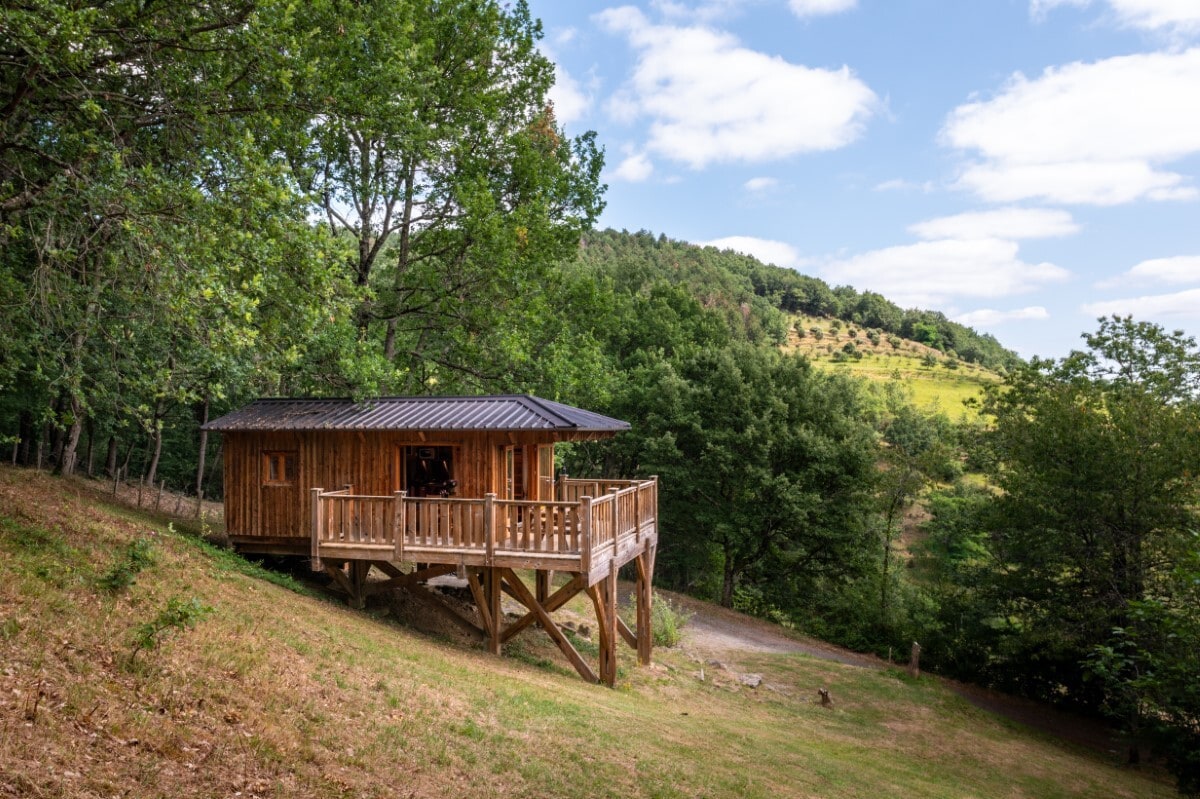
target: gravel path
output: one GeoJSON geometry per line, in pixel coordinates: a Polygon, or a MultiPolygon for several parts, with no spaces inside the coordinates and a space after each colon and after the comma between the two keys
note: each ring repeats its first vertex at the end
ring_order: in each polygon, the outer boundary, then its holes
{"type": "MultiPolygon", "coordinates": [[[[892,664],[874,656],[855,652],[813,639],[795,635],[774,624],[681,595],[659,592],[670,597],[671,604],[692,615],[684,629],[682,649],[703,660],[735,658],[738,653],[797,653],[861,668],[882,669],[892,664]]],[[[958,681],[937,677],[951,690],[975,706],[1011,720],[1078,745],[1109,754],[1121,752],[1123,748],[1113,730],[1099,720],[1062,711],[1039,703],[958,681]]]]}

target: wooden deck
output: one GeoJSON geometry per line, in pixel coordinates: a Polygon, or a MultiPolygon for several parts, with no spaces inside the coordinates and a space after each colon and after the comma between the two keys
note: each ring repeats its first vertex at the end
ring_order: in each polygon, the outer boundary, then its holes
{"type": "Polygon", "coordinates": [[[534,624],[545,630],[584,679],[614,685],[616,674],[616,641],[623,639],[637,650],[639,662],[651,662],[650,606],[652,577],[657,544],[657,478],[646,480],[559,480],[556,501],[499,500],[491,493],[480,499],[407,497],[403,491],[387,496],[355,494],[352,487],[331,491],[313,487],[310,492],[312,568],[328,572],[358,606],[373,592],[401,587],[436,606],[438,600],[420,584],[432,577],[456,572],[466,579],[477,604],[479,619],[470,619],[444,606],[438,608],[457,624],[489,641],[491,651],[499,655],[503,642],[534,624]],[[600,640],[599,675],[584,661],[549,615],[580,592],[587,592],[595,607],[600,640]],[[616,571],[636,560],[636,629],[632,629],[617,616],[616,571]],[[506,626],[499,604],[502,591],[526,607],[526,615],[506,626]],[[554,573],[568,573],[571,579],[552,595],[550,588],[554,573]],[[533,591],[525,585],[516,570],[532,570],[536,579],[533,591]],[[367,575],[373,565],[391,579],[370,583],[367,575]],[[403,572],[400,563],[419,564],[415,571],[403,572]]]}
{"type": "Polygon", "coordinates": [[[501,500],[490,494],[481,499],[407,497],[402,491],[388,497],[352,494],[352,488],[335,491],[311,490],[312,531],[311,554],[314,560],[381,560],[467,566],[562,571],[584,574],[588,586],[594,585],[657,542],[657,481],[561,480],[559,502],[501,500]]]}

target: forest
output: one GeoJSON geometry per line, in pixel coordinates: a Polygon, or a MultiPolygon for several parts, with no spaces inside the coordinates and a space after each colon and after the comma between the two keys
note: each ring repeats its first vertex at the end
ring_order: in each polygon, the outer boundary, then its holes
{"type": "Polygon", "coordinates": [[[561,467],[570,473],[662,477],[660,583],[859,649],[884,653],[920,641],[925,664],[945,674],[1113,718],[1129,735],[1130,760],[1147,744],[1166,761],[1184,794],[1200,795],[1200,380],[1200,350],[1189,336],[1128,318],[1102,319],[1068,358],[1024,363],[995,340],[929,311],[902,309],[881,296],[654,234],[594,230],[604,205],[603,150],[594,135],[567,136],[548,101],[554,66],[537,50],[541,29],[523,4],[473,0],[373,3],[200,0],[178,3],[45,0],[0,8],[0,449],[11,463],[63,474],[139,480],[209,497],[221,496],[219,444],[199,431],[205,421],[257,397],[529,392],[633,421],[633,431],[613,441],[563,448],[561,467]],[[783,351],[794,313],[837,318],[870,334],[905,337],[1001,375],[975,414],[958,418],[916,409],[900,384],[871,386],[783,351]],[[926,511],[918,530],[902,524],[911,507],[926,511]]]}

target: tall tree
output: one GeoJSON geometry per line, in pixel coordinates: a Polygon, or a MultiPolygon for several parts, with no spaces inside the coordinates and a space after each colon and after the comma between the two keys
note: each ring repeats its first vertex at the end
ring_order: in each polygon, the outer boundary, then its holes
{"type": "Polygon", "coordinates": [[[346,269],[356,284],[371,291],[358,313],[358,329],[404,372],[398,388],[420,389],[434,382],[484,384],[504,380],[504,362],[512,349],[521,349],[519,312],[540,290],[551,262],[569,256],[602,207],[598,178],[602,160],[591,133],[571,141],[558,128],[547,94],[553,80],[553,67],[535,48],[542,31],[523,2],[502,6],[493,0],[428,0],[330,6],[331,19],[322,27],[337,33],[311,39],[310,60],[321,65],[320,78],[313,86],[312,144],[292,161],[321,205],[330,230],[354,242],[346,269]]]}
{"type": "MultiPolygon", "coordinates": [[[[1086,680],[1082,664],[1118,629],[1135,629],[1143,603],[1175,596],[1171,577],[1200,527],[1200,405],[1197,395],[1200,354],[1193,339],[1151,324],[1116,317],[1102,320],[1097,333],[1086,336],[1088,348],[1061,361],[1038,361],[1011,375],[1003,388],[990,392],[985,406],[996,418],[992,440],[998,462],[993,476],[1002,491],[993,501],[988,545],[995,562],[989,578],[999,600],[997,617],[1008,621],[1008,665],[1025,690],[1046,698],[1063,697],[1097,707],[1109,700],[1103,681],[1086,680]]],[[[1125,706],[1131,726],[1140,722],[1136,707],[1125,706]]]]}

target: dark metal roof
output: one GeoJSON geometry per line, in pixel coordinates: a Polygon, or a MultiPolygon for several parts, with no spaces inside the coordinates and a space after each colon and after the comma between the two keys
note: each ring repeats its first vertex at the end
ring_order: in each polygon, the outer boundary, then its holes
{"type": "Polygon", "coordinates": [[[206,424],[203,429],[220,432],[245,431],[383,430],[396,431],[519,431],[538,430],[589,433],[622,431],[630,428],[629,423],[571,406],[527,395],[496,395],[468,397],[383,397],[356,402],[350,399],[277,398],[261,399],[206,424]]]}

